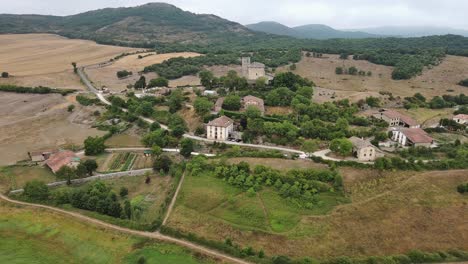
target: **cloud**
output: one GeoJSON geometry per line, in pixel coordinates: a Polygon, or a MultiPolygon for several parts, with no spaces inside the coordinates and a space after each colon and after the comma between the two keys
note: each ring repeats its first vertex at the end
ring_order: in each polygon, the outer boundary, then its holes
{"type": "MultiPolygon", "coordinates": [[[[339,28],[356,28],[389,25],[404,25],[415,26],[424,25],[458,27],[468,29],[468,21],[465,17],[468,9],[468,1],[463,0],[371,0],[243,0],[164,0],[167,2],[189,11],[197,13],[211,13],[244,24],[253,23],[261,21],[277,21],[292,26],[306,24],[325,24],[339,28]]],[[[151,0],[86,0],[74,1],[52,0],[15,0],[2,3],[2,13],[29,13],[63,15],[74,14],[90,10],[108,7],[133,6],[143,4],[151,0]]]]}

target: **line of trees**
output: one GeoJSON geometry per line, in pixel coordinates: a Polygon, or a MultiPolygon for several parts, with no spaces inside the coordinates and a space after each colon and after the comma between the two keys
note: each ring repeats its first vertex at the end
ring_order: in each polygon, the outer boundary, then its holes
{"type": "Polygon", "coordinates": [[[74,89],[61,89],[46,87],[41,86],[35,87],[30,87],[11,85],[0,85],[0,91],[7,92],[21,93],[42,94],[57,93],[62,95],[64,96],[77,91],[74,89]]]}

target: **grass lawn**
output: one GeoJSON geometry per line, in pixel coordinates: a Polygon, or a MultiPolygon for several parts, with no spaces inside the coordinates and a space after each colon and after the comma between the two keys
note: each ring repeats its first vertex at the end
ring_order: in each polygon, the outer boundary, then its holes
{"type": "Polygon", "coordinates": [[[414,108],[416,109],[403,110],[399,110],[399,113],[400,112],[411,117],[424,126],[425,125],[429,125],[438,123],[438,121],[442,118],[446,118],[450,116],[453,112],[454,110],[450,108],[440,109],[418,108],[414,108]]]}
{"type": "Polygon", "coordinates": [[[340,168],[345,181],[345,185],[348,198],[334,193],[320,193],[320,204],[311,210],[301,208],[292,201],[281,197],[273,189],[265,188],[254,196],[250,196],[220,179],[208,175],[198,176],[187,176],[174,211],[169,220],[168,225],[184,232],[191,232],[212,240],[223,241],[228,237],[243,247],[250,246],[257,250],[264,249],[267,255],[287,255],[293,257],[303,257],[308,256],[319,258],[345,256],[358,257],[365,256],[402,254],[416,249],[432,252],[454,248],[468,249],[468,240],[463,238],[468,234],[466,203],[468,205],[468,196],[459,194],[456,190],[457,185],[468,180],[468,171],[416,172],[382,172],[349,168],[340,168]]]}
{"type": "Polygon", "coordinates": [[[316,163],[311,160],[293,160],[289,159],[269,158],[264,158],[242,157],[237,157],[235,158],[230,158],[227,160],[228,164],[237,164],[243,161],[248,163],[253,168],[258,165],[261,165],[273,168],[274,169],[282,171],[286,171],[294,169],[325,169],[329,166],[320,163],[316,163]]]}
{"type": "Polygon", "coordinates": [[[53,182],[57,180],[54,174],[48,169],[44,167],[36,166],[9,166],[5,167],[0,167],[0,190],[5,191],[9,189],[16,189],[23,188],[25,184],[29,181],[35,180],[39,180],[48,183],[53,182]]]}
{"type": "Polygon", "coordinates": [[[215,263],[210,259],[206,258],[200,259],[189,251],[178,246],[149,240],[99,228],[91,224],[81,222],[72,218],[55,213],[33,208],[12,206],[0,201],[0,236],[3,240],[0,244],[0,263],[24,264],[35,263],[45,264],[54,263],[136,263],[141,256],[145,257],[148,263],[194,263],[215,263]]]}

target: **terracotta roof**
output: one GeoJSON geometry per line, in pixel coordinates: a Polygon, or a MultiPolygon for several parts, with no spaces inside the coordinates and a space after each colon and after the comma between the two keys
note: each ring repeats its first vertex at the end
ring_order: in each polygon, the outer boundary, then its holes
{"type": "Polygon", "coordinates": [[[36,156],[40,155],[49,154],[55,153],[58,151],[55,149],[49,149],[51,150],[46,150],[34,151],[29,153],[31,157],[32,156],[36,156]]]}
{"type": "Polygon", "coordinates": [[[61,168],[71,163],[71,162],[79,160],[79,159],[75,154],[74,152],[66,150],[67,151],[62,151],[52,155],[46,162],[47,166],[55,173],[61,168]]]}
{"type": "Polygon", "coordinates": [[[356,137],[352,136],[354,137],[349,138],[349,139],[352,143],[354,147],[359,148],[374,147],[369,141],[356,137]]]}
{"type": "Polygon", "coordinates": [[[218,112],[222,110],[222,106],[224,102],[225,97],[224,99],[224,97],[219,97],[221,98],[218,98],[214,106],[214,111],[218,112]]]}
{"type": "Polygon", "coordinates": [[[227,127],[233,124],[234,123],[233,120],[226,116],[222,116],[213,120],[208,123],[208,126],[223,127],[227,127]]]}
{"type": "Polygon", "coordinates": [[[459,119],[468,120],[468,115],[466,114],[459,114],[455,116],[454,117],[454,118],[459,119]]]}
{"type": "Polygon", "coordinates": [[[264,100],[260,98],[253,96],[250,95],[243,97],[244,107],[246,108],[249,106],[254,106],[258,107],[261,112],[263,113],[265,110],[264,104],[264,100]]]}
{"type": "Polygon", "coordinates": [[[400,121],[410,126],[416,126],[419,124],[415,120],[410,117],[399,112],[394,110],[385,110],[382,112],[381,113],[389,118],[393,119],[398,118],[400,119],[400,121]]]}
{"type": "Polygon", "coordinates": [[[433,138],[428,135],[423,129],[419,128],[408,128],[406,129],[402,129],[401,131],[411,142],[416,143],[431,143],[433,142],[433,138]]]}

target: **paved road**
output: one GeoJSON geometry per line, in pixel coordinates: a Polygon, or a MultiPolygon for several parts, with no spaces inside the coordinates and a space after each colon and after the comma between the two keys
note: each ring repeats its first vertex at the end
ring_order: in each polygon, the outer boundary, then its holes
{"type": "MultiPolygon", "coordinates": [[[[252,144],[242,143],[237,142],[223,141],[223,143],[230,145],[235,145],[248,147],[265,149],[276,150],[292,153],[299,154],[300,158],[304,159],[308,157],[304,152],[297,150],[284,147],[272,146],[252,144]]],[[[79,68],[78,73],[81,79],[91,92],[95,93],[98,98],[105,104],[110,105],[111,103],[105,98],[103,94],[96,89],[88,78],[84,71],[84,68],[79,68]]],[[[212,143],[216,142],[215,140],[211,140],[204,138],[188,134],[184,134],[183,137],[188,138],[199,141],[209,142],[212,143]]],[[[141,119],[151,124],[157,121],[144,117],[140,116],[141,119]]],[[[166,130],[170,130],[166,125],[160,124],[161,128],[166,130]]],[[[123,111],[127,111],[125,108],[123,111]]]]}
{"type": "Polygon", "coordinates": [[[72,212],[57,208],[49,206],[24,202],[14,200],[9,198],[2,194],[0,194],[0,199],[13,204],[32,207],[37,208],[45,209],[45,210],[57,212],[64,215],[70,216],[78,220],[116,231],[132,235],[150,238],[172,243],[188,248],[195,251],[228,261],[233,263],[246,264],[250,264],[250,262],[237,258],[228,255],[184,240],[164,235],[158,232],[154,233],[134,230],[114,225],[92,218],[82,215],[78,213],[72,212]]]}

